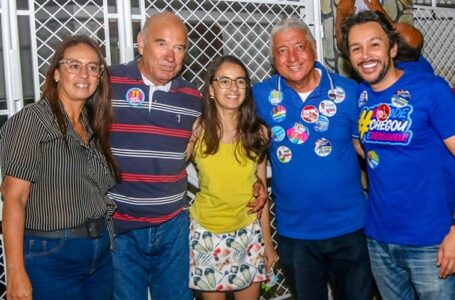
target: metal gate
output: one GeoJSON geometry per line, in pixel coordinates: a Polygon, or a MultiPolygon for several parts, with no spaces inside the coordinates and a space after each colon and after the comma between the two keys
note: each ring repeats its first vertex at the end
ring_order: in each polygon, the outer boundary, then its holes
{"type": "Polygon", "coordinates": [[[450,83],[452,87],[455,87],[455,1],[451,0],[417,0],[413,2],[420,5],[414,5],[413,16],[414,14],[414,24],[423,34],[425,38],[425,42],[423,51],[424,55],[431,62],[435,69],[435,72],[443,77],[450,83]]]}
{"type": "MultiPolygon", "coordinates": [[[[202,82],[202,75],[208,64],[214,57],[223,54],[235,54],[248,66],[254,82],[268,77],[271,70],[268,46],[270,30],[274,23],[285,17],[295,17],[304,19],[311,27],[318,44],[318,56],[322,59],[320,10],[319,1],[305,0],[252,0],[248,1],[230,0],[58,0],[0,0],[1,43],[0,54],[0,127],[7,118],[15,113],[28,103],[38,100],[50,59],[56,46],[65,36],[73,34],[86,34],[98,41],[104,52],[108,64],[122,63],[130,60],[137,54],[134,41],[147,15],[166,10],[174,12],[182,18],[189,28],[189,46],[183,76],[200,88],[202,82]]],[[[281,270],[277,270],[282,279],[276,287],[274,293],[265,295],[264,299],[285,299],[290,297],[281,270]]],[[[0,299],[4,299],[5,275],[3,271],[3,255],[0,251],[0,299]]],[[[193,196],[198,186],[193,172],[189,170],[190,178],[189,195],[193,196]]]]}

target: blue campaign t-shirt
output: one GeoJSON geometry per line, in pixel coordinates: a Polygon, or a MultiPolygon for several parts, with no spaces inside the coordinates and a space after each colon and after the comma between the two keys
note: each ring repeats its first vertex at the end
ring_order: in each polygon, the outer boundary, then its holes
{"type": "Polygon", "coordinates": [[[284,78],[274,74],[270,79],[254,85],[253,90],[258,113],[272,130],[272,143],[269,153],[272,169],[272,191],[275,201],[276,224],[278,233],[289,238],[317,240],[339,236],[363,228],[366,209],[366,202],[361,185],[359,164],[352,142],[352,137],[357,131],[358,109],[356,99],[357,84],[353,81],[335,74],[330,73],[318,62],[315,67],[320,70],[321,82],[310,94],[304,102],[296,91],[288,85],[284,78]]]}
{"type": "Polygon", "coordinates": [[[418,72],[424,72],[430,74],[434,74],[434,70],[430,62],[427,60],[422,56],[421,55],[417,61],[403,61],[397,62],[396,67],[403,70],[407,71],[418,72]]]}
{"type": "Polygon", "coordinates": [[[434,245],[440,243],[449,230],[455,206],[455,159],[444,144],[443,140],[455,135],[455,96],[446,82],[437,76],[420,73],[405,72],[390,88],[380,92],[375,92],[365,83],[360,84],[358,103],[361,110],[358,127],[360,140],[364,148],[368,164],[369,188],[369,201],[366,228],[367,236],[382,242],[406,245],[434,245]]]}

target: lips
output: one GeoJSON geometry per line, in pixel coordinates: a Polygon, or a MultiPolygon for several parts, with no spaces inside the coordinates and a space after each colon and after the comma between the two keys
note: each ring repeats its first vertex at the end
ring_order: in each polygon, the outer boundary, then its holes
{"type": "Polygon", "coordinates": [[[74,85],[78,88],[88,88],[89,86],[89,84],[87,83],[77,83],[74,85]]]}

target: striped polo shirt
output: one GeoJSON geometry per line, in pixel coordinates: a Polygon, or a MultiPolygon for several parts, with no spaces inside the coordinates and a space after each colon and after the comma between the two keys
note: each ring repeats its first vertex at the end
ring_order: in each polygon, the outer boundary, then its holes
{"type": "MultiPolygon", "coordinates": [[[[110,172],[105,158],[92,140],[86,146],[73,128],[70,122],[66,117],[68,132],[67,136],[68,148],[65,144],[64,140],[47,100],[40,101],[27,106],[9,119],[0,130],[0,149],[2,176],[12,176],[32,183],[26,207],[25,228],[43,231],[51,231],[80,226],[89,219],[94,219],[105,215],[109,222],[116,205],[107,196],[107,191],[114,185],[114,180],[110,172]]],[[[90,137],[93,133],[84,117],[84,123],[90,137]]]]}
{"type": "Polygon", "coordinates": [[[112,102],[114,107],[115,119],[112,129],[111,139],[112,151],[120,166],[121,180],[109,193],[109,197],[118,205],[114,217],[115,229],[117,233],[158,225],[169,220],[178,214],[188,203],[186,195],[187,183],[185,152],[191,133],[193,123],[200,114],[201,106],[201,97],[198,91],[187,81],[180,77],[173,79],[168,91],[157,89],[150,95],[150,86],[144,83],[142,76],[138,68],[138,59],[127,64],[117,65],[110,67],[112,86],[112,102]]]}

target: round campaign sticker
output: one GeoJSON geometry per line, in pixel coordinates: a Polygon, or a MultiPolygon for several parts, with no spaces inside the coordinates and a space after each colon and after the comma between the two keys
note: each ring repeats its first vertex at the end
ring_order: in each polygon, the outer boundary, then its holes
{"type": "Polygon", "coordinates": [[[308,128],[301,124],[296,122],[292,128],[287,129],[286,133],[289,140],[291,142],[295,144],[301,144],[305,142],[308,138],[309,135],[308,128]]]}
{"type": "Polygon", "coordinates": [[[268,98],[269,102],[273,105],[276,105],[282,102],[283,98],[283,94],[280,91],[276,90],[272,90],[269,94],[268,98]]]}
{"type": "Polygon", "coordinates": [[[396,95],[393,95],[391,99],[391,103],[394,107],[401,108],[406,106],[407,104],[408,106],[408,100],[407,100],[396,95]]]}
{"type": "Polygon", "coordinates": [[[358,101],[358,106],[360,107],[364,106],[367,102],[368,98],[368,94],[367,91],[364,90],[360,95],[358,101]]]}
{"type": "Polygon", "coordinates": [[[379,162],[379,158],[376,152],[372,150],[370,150],[367,154],[367,161],[370,168],[374,169],[378,166],[379,162]]]}
{"type": "Polygon", "coordinates": [[[314,150],[317,155],[321,157],[325,157],[329,155],[330,154],[332,150],[332,146],[330,141],[324,138],[320,138],[315,142],[315,146],[314,150]]]}
{"type": "Polygon", "coordinates": [[[380,121],[385,121],[389,118],[390,114],[390,107],[386,104],[380,104],[376,110],[376,118],[380,121]]]}
{"type": "Polygon", "coordinates": [[[284,163],[288,163],[292,158],[292,153],[290,149],[288,147],[284,146],[280,146],[277,150],[276,154],[280,162],[284,163]]]}
{"type": "Polygon", "coordinates": [[[275,122],[280,122],[286,119],[286,108],[282,105],[277,105],[272,108],[271,116],[275,122]]]}
{"type": "Polygon", "coordinates": [[[409,91],[401,89],[396,92],[396,95],[401,98],[409,101],[411,99],[411,95],[409,91]]]}
{"type": "Polygon", "coordinates": [[[145,98],[145,94],[144,93],[141,89],[137,88],[130,88],[126,93],[126,99],[129,105],[135,106],[139,106],[140,105],[144,102],[145,98]]]}
{"type": "Polygon", "coordinates": [[[328,130],[329,124],[329,120],[326,116],[320,115],[319,116],[317,120],[314,125],[314,130],[318,132],[324,132],[328,130]]]}
{"type": "Polygon", "coordinates": [[[326,116],[331,117],[335,115],[337,110],[336,104],[333,102],[329,100],[323,100],[319,105],[319,109],[320,113],[326,116]]]}
{"type": "Polygon", "coordinates": [[[344,89],[338,86],[335,87],[337,88],[329,90],[328,94],[329,98],[335,102],[336,103],[340,103],[344,101],[345,99],[345,93],[344,89]]]}
{"type": "Polygon", "coordinates": [[[274,141],[279,142],[283,140],[285,138],[286,134],[286,133],[283,127],[279,126],[275,126],[271,128],[271,132],[272,138],[274,141]]]}
{"type": "Polygon", "coordinates": [[[309,105],[308,105],[304,107],[301,112],[301,116],[302,120],[308,123],[312,123],[316,122],[319,115],[319,111],[318,110],[315,106],[309,105]]]}

